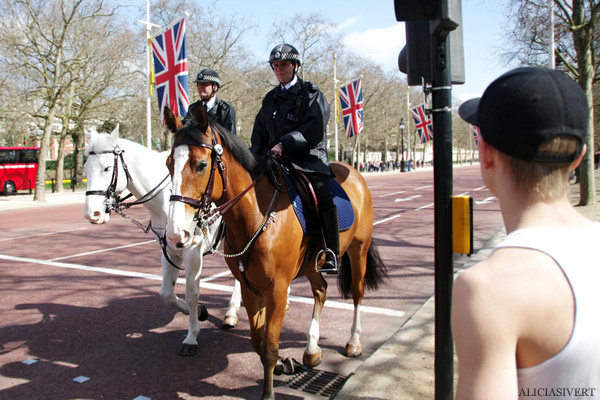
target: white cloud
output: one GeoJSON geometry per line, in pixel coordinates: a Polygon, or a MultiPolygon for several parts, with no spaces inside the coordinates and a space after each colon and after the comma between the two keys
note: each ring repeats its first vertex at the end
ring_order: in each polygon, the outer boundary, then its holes
{"type": "Polygon", "coordinates": [[[379,29],[372,29],[362,32],[354,32],[347,34],[344,39],[344,43],[351,51],[360,56],[371,59],[386,70],[393,69],[397,69],[397,62],[399,54],[406,42],[404,24],[398,24],[391,27],[379,29]]]}
{"type": "Polygon", "coordinates": [[[346,29],[356,25],[361,17],[362,16],[354,16],[356,17],[352,17],[342,22],[341,24],[337,25],[337,29],[340,30],[346,29]]]}

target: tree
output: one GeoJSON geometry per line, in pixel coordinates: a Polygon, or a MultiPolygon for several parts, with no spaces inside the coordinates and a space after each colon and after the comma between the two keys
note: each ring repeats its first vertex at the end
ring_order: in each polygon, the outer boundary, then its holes
{"type": "MultiPolygon", "coordinates": [[[[580,205],[596,204],[596,193],[594,175],[594,107],[592,85],[597,76],[596,56],[600,53],[598,38],[600,34],[595,28],[598,21],[598,12],[600,8],[600,2],[596,0],[553,0],[553,11],[555,18],[555,59],[559,61],[556,66],[577,81],[586,94],[590,108],[590,115],[587,145],[588,151],[579,168],[580,188],[580,205]]],[[[511,44],[512,49],[506,53],[510,59],[515,58],[523,65],[548,65],[547,58],[550,34],[548,0],[511,0],[509,10],[512,23],[507,25],[507,33],[511,38],[506,42],[511,44]]]]}

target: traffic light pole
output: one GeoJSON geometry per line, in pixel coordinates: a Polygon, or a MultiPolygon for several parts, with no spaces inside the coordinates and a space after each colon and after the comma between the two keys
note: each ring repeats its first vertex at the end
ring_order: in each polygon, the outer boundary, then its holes
{"type": "Polygon", "coordinates": [[[432,62],[432,108],[434,132],[433,148],[434,166],[434,173],[435,231],[434,235],[435,253],[435,361],[434,369],[435,377],[435,400],[452,400],[454,395],[453,385],[454,379],[454,358],[453,343],[450,326],[450,317],[453,277],[452,226],[452,198],[453,187],[452,164],[452,115],[451,80],[449,42],[449,31],[443,29],[431,36],[432,62]]]}

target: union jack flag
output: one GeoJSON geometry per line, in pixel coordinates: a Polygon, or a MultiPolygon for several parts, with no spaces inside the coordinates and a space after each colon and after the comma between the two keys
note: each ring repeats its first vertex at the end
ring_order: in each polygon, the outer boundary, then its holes
{"type": "Polygon", "coordinates": [[[478,143],[480,135],[480,131],[479,127],[475,126],[476,125],[471,125],[475,142],[476,145],[478,145],[478,143]]]}
{"type": "Polygon", "coordinates": [[[167,105],[177,117],[181,117],[185,116],[190,102],[188,92],[188,72],[186,52],[185,24],[183,17],[164,32],[153,37],[152,42],[153,55],[155,74],[155,83],[162,123],[164,126],[164,109],[167,105]]]}
{"type": "Polygon", "coordinates": [[[415,108],[411,109],[411,113],[415,121],[416,128],[419,135],[421,144],[431,140],[433,140],[433,124],[430,116],[426,114],[424,104],[415,108]]]}
{"type": "Polygon", "coordinates": [[[363,132],[364,124],[364,114],[361,81],[362,80],[358,79],[348,84],[339,88],[339,94],[343,119],[346,131],[347,138],[350,138],[363,132]]]}

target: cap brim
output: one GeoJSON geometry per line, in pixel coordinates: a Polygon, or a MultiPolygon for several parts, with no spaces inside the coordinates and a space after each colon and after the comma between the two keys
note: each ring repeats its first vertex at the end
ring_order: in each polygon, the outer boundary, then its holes
{"type": "Polygon", "coordinates": [[[477,113],[479,105],[481,98],[473,98],[462,103],[460,106],[458,111],[461,118],[467,122],[473,125],[478,126],[478,117],[477,113]]]}

